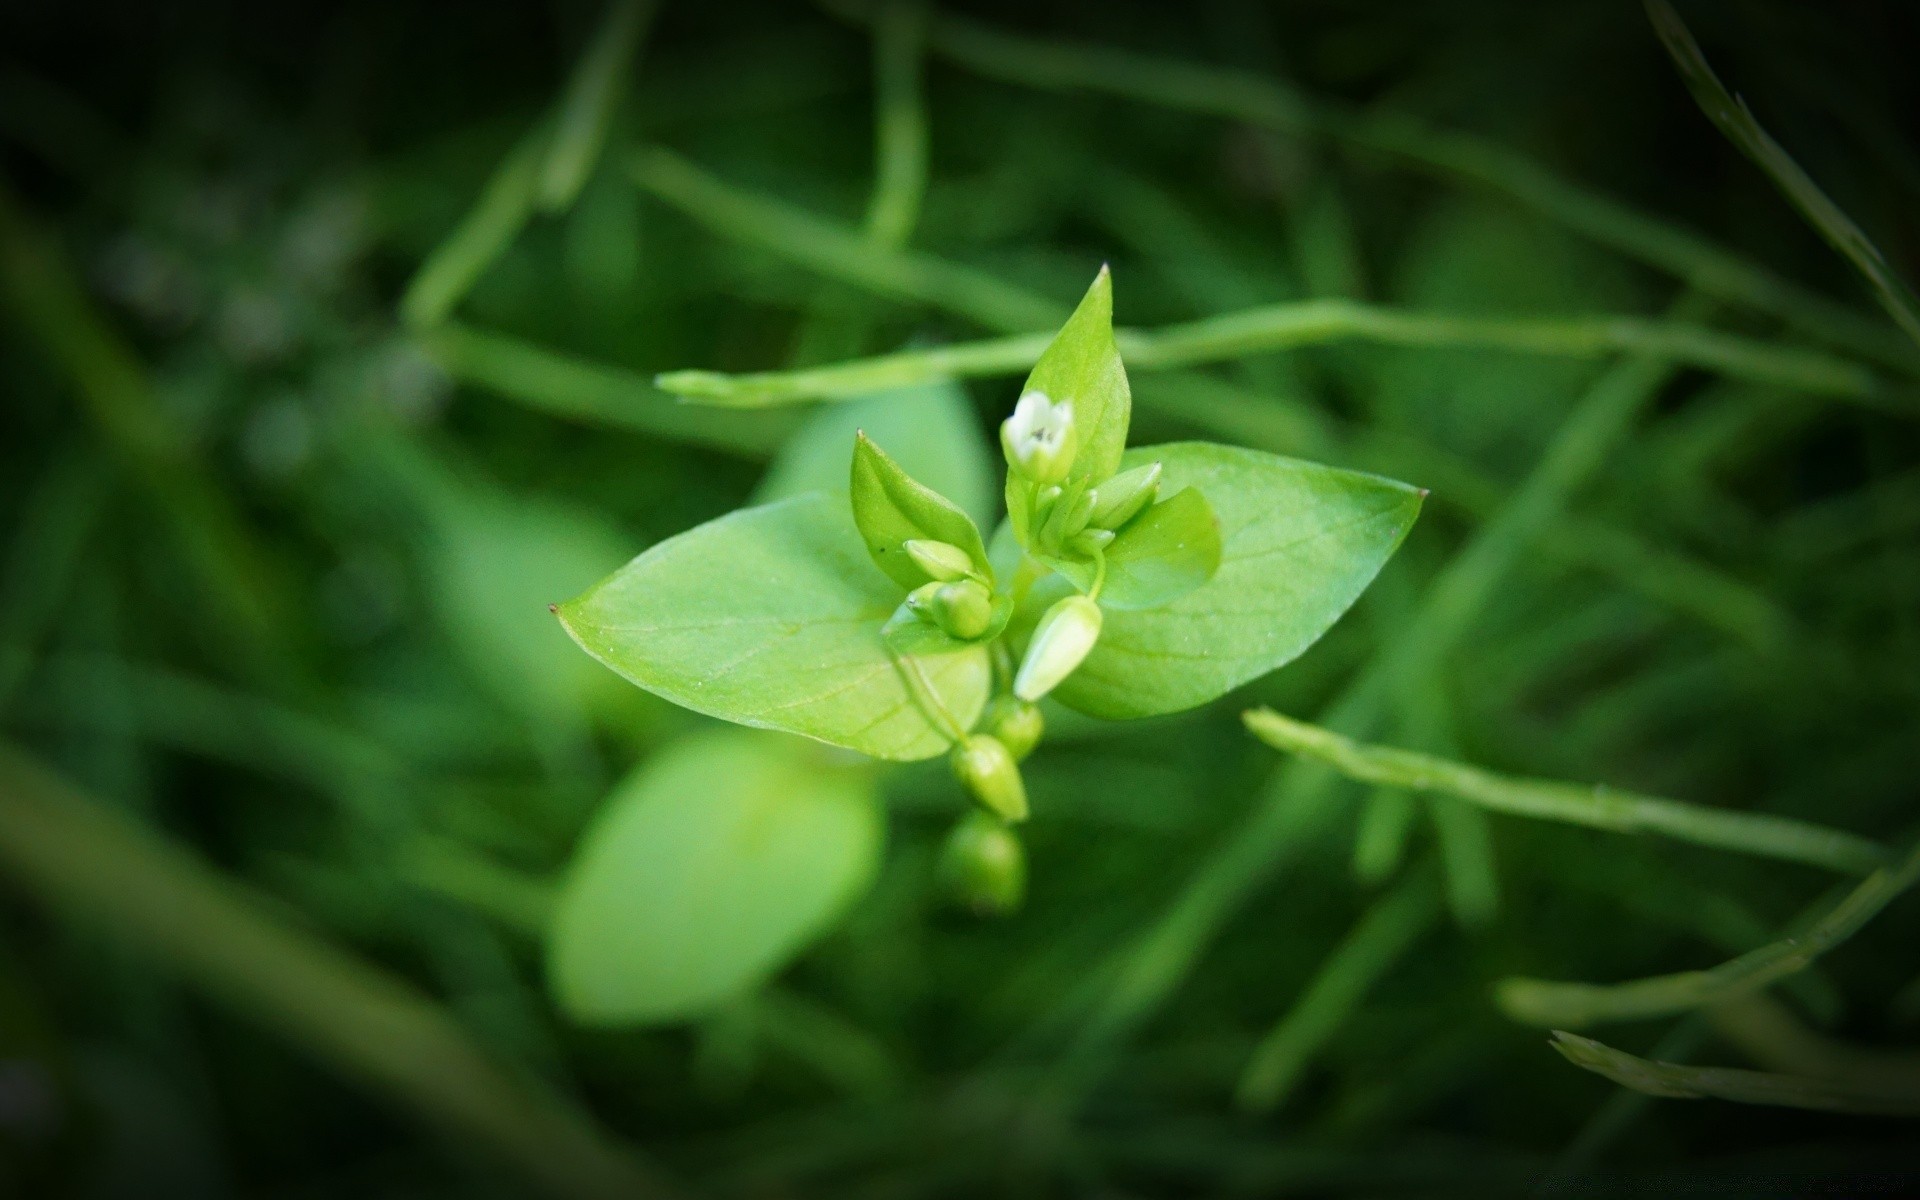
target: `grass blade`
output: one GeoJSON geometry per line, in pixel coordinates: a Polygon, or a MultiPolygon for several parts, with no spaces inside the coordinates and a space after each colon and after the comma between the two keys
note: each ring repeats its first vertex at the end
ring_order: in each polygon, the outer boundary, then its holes
{"type": "Polygon", "coordinates": [[[638,44],[659,5],[653,0],[614,0],[570,77],[539,172],[537,199],[540,209],[551,214],[563,211],[573,204],[600,157],[638,44]]]}
{"type": "Polygon", "coordinates": [[[1496,986],[1496,1001],[1509,1016],[1524,1023],[1553,1028],[1578,1028],[1601,1022],[1671,1015],[1758,991],[1801,970],[1852,935],[1920,879],[1920,845],[1901,860],[1876,871],[1815,920],[1805,931],[1774,942],[1709,969],[1654,977],[1613,985],[1556,982],[1520,977],[1507,978],[1496,986]]]}
{"type": "Polygon", "coordinates": [[[1920,308],[1911,289],[1899,278],[1876,245],[1761,126],[1742,100],[1728,92],[1703,55],[1692,34],[1668,0],[1645,0],[1646,10],[1661,41],[1702,111],[1731,142],[1763,171],[1824,240],[1852,264],[1869,285],[1882,308],[1911,340],[1920,345],[1920,308]]]}
{"type": "Polygon", "coordinates": [[[865,221],[866,236],[879,245],[896,248],[906,245],[916,224],[928,181],[928,130],[922,83],[927,13],[922,0],[891,0],[877,13],[874,30],[874,55],[876,94],[875,181],[865,221]]]}
{"type": "Polygon", "coordinates": [[[1891,856],[1882,846],[1856,835],[1784,817],[1722,810],[1597,786],[1504,776],[1434,756],[1389,747],[1361,744],[1330,730],[1294,720],[1267,708],[1245,713],[1247,728],[1271,746],[1330,764],[1344,775],[1364,782],[1439,794],[1498,812],[1625,833],[1651,833],[1686,842],[1855,873],[1884,868],[1891,856]]]}
{"type": "Polygon", "coordinates": [[[532,214],[550,133],[543,123],[523,136],[497,166],[471,210],[422,262],[407,287],[398,307],[406,324],[420,330],[433,326],[447,318],[489,268],[522,231],[532,214]]]}
{"type": "Polygon", "coordinates": [[[1902,1088],[1879,1088],[1824,1079],[1726,1068],[1694,1067],[1640,1058],[1578,1035],[1555,1030],[1551,1044],[1567,1061],[1637,1092],[1660,1097],[1692,1099],[1715,1098],[1744,1103],[1837,1112],[1920,1117],[1920,1079],[1902,1088]]]}

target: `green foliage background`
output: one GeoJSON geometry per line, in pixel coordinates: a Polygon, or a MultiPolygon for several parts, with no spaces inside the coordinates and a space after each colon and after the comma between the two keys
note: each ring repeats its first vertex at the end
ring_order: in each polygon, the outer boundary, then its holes
{"type": "MultiPolygon", "coordinates": [[[[836,4],[598,6],[20,7],[0,19],[0,1192],[60,1196],[1505,1194],[1556,1180],[1645,1189],[1696,1176],[1763,1193],[1919,1179],[1913,1119],[1641,1095],[1571,1066],[1511,1001],[1510,976],[1606,984],[1716,966],[1801,928],[1858,882],[1834,873],[1913,844],[1920,742],[1920,351],[1875,303],[1915,274],[1920,163],[1912,8],[1703,0],[1682,10],[1724,81],[1891,264],[1870,288],[1700,111],[1637,5],[1209,3],[996,7],[862,25],[836,4]],[[750,918],[774,977],[657,1026],[571,1020],[549,995],[546,931],[583,830],[648,791],[648,768],[714,752],[716,725],[635,690],[575,648],[548,612],[654,542],[819,476],[848,410],[753,404],[800,385],[700,375],[662,381],[747,408],[679,404],[655,372],[774,372],[1052,330],[1105,261],[1133,375],[1135,444],[1201,437],[1393,476],[1432,490],[1419,525],[1360,603],[1300,660],[1192,714],[1112,724],[1055,712],[1028,775],[1029,899],[1014,917],[982,922],[942,903],[936,852],[966,798],[937,762],[883,770],[757,742],[732,769],[811,773],[737,925],[725,905],[603,936],[696,961],[750,918]],[[1374,742],[1487,768],[1816,823],[1858,838],[1800,863],[1508,814],[1423,791],[1418,766],[1337,775],[1251,737],[1239,714],[1263,706],[1374,742]],[[837,828],[868,848],[883,813],[885,852],[833,859],[812,896],[779,875],[837,828]]],[[[1754,1070],[1917,1103],[1920,905],[1889,883],[1874,921],[1772,990],[1605,1026],[1605,1044],[1667,1062],[1754,1070]]],[[[990,443],[1023,372],[1020,344],[963,381],[961,430],[990,443]]],[[[968,509],[992,505],[991,455],[943,440],[910,451],[968,509]]],[[[693,814],[658,846],[752,816],[746,803],[693,814]]]]}

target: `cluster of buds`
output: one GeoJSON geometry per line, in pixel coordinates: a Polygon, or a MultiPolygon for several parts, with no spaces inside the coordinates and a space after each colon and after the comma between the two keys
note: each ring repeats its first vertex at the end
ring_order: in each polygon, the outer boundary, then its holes
{"type": "Polygon", "coordinates": [[[930,577],[931,581],[911,591],[906,601],[907,608],[917,616],[930,622],[954,638],[970,641],[985,634],[993,623],[993,595],[966,551],[949,543],[923,539],[911,539],[904,544],[912,561],[930,577]]]}

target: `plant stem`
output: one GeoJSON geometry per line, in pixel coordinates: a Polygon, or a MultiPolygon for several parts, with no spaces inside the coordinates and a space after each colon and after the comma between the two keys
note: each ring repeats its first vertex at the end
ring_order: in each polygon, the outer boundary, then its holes
{"type": "MultiPolygon", "coordinates": [[[[1601,358],[1620,353],[1642,353],[1752,381],[1884,407],[1890,401],[1872,372],[1823,352],[1779,347],[1686,323],[1625,316],[1558,318],[1480,318],[1403,311],[1334,298],[1265,306],[1153,330],[1118,330],[1115,336],[1130,370],[1161,371],[1352,339],[1382,345],[1487,349],[1579,358],[1601,358]]],[[[1003,338],[905,352],[796,371],[737,374],[689,370],[664,373],[655,380],[662,389],[703,403],[740,407],[845,399],[870,392],[949,378],[1020,373],[1032,367],[1049,339],[1037,336],[1003,338]]],[[[927,300],[936,285],[914,284],[913,298],[927,300]]],[[[1906,396],[1895,402],[1902,413],[1920,412],[1906,396]]],[[[890,286],[904,295],[908,285],[904,274],[890,286]]],[[[966,312],[949,297],[942,306],[966,312]]]]}
{"type": "Polygon", "coordinates": [[[1555,982],[1521,977],[1503,979],[1495,991],[1499,1005],[1516,1021],[1553,1028],[1578,1028],[1599,1022],[1671,1015],[1752,993],[1800,971],[1859,930],[1890,903],[1920,880],[1920,845],[1896,862],[1876,871],[1799,933],[1765,945],[1713,968],[1642,979],[1614,985],[1555,982]]]}
{"type": "Polygon", "coordinates": [[[569,209],[587,181],[602,152],[640,39],[658,8],[657,0],[612,0],[601,23],[576,64],[559,106],[552,134],[539,169],[537,197],[540,209],[551,214],[569,209]]]}
{"type": "Polygon", "coordinates": [[[1839,1112],[1920,1117],[1920,1080],[1892,1089],[1858,1083],[1726,1068],[1694,1067],[1639,1058],[1584,1037],[1556,1029],[1551,1045],[1572,1064],[1606,1077],[1634,1091],[1660,1097],[1694,1099],[1716,1098],[1745,1103],[1839,1112]]]}
{"type": "Polygon", "coordinates": [[[399,303],[399,313],[408,326],[426,330],[447,318],[482,276],[517,237],[533,213],[550,134],[544,121],[522,136],[495,169],[471,210],[424,260],[409,283],[399,303]]]}
{"type": "Polygon", "coordinates": [[[1889,863],[1891,852],[1869,839],[1789,818],[1716,809],[1599,786],[1503,776],[1438,757],[1390,747],[1361,744],[1332,731],[1292,719],[1268,709],[1254,709],[1243,715],[1249,730],[1276,749],[1311,757],[1358,781],[1449,796],[1491,811],[1625,833],[1649,833],[1701,845],[1853,873],[1876,871],[1889,863]]]}
{"type": "Polygon", "coordinates": [[[56,776],[11,749],[0,747],[0,860],[14,885],[57,914],[105,927],[219,1001],[270,1028],[321,1061],[462,1143],[493,1153],[551,1196],[607,1199],[664,1194],[662,1186],[625,1151],[559,1101],[490,1060],[440,1007],[403,981],[271,915],[268,903],[174,847],[95,805],[56,776]]]}
{"type": "Polygon", "coordinates": [[[889,0],[875,16],[874,55],[876,93],[875,180],[865,221],[865,236],[877,245],[896,249],[906,245],[916,224],[928,182],[928,131],[922,84],[927,14],[924,0],[889,0]]]}

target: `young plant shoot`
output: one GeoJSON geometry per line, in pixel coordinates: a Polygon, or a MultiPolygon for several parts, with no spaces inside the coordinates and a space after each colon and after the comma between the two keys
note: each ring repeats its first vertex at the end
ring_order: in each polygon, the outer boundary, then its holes
{"type": "Polygon", "coordinates": [[[960,818],[948,842],[945,873],[964,905],[987,914],[1017,906],[1027,869],[1014,826],[1028,817],[1029,799],[1018,764],[1043,738],[1043,698],[1101,719],[1139,718],[1182,711],[1208,702],[1300,655],[1353,603],[1411,527],[1425,493],[1399,482],[1203,441],[1127,449],[1131,393],[1113,335],[1111,277],[1104,268],[1029,375],[999,435],[1007,466],[1005,519],[989,541],[960,506],[913,478],[864,433],[856,435],[848,493],[814,492],[735,512],[659,544],[557,612],[583,649],[636,684],[685,707],[740,724],[796,733],[876,758],[908,762],[944,754],[978,807],[960,818]]]}

